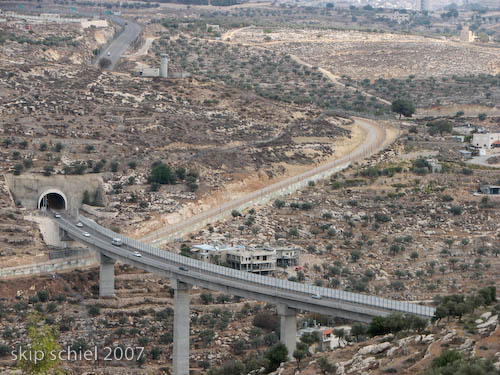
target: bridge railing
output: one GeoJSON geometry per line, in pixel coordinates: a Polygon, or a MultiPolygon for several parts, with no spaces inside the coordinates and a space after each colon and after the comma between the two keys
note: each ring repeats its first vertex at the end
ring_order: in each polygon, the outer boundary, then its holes
{"type": "Polygon", "coordinates": [[[258,274],[242,271],[205,262],[187,257],[157,248],[132,239],[112,231],[99,225],[94,221],[81,216],[80,221],[94,230],[111,238],[120,238],[124,244],[132,248],[159,258],[165,259],[180,265],[185,265],[201,271],[253,283],[257,285],[276,288],[276,292],[280,290],[303,293],[309,296],[314,295],[319,295],[330,299],[387,310],[409,313],[430,317],[434,315],[434,308],[411,303],[403,301],[399,301],[373,296],[349,292],[341,290],[322,287],[264,276],[258,274]]]}

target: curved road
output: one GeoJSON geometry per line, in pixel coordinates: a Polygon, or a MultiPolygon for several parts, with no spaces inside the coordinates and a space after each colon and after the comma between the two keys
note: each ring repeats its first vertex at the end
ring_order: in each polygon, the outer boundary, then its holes
{"type": "Polygon", "coordinates": [[[367,119],[358,118],[354,118],[355,123],[362,127],[367,133],[364,143],[347,155],[321,165],[296,176],[293,176],[253,192],[243,197],[226,202],[219,206],[208,210],[183,221],[155,231],[141,238],[142,241],[154,243],[156,246],[164,243],[175,234],[196,226],[205,225],[210,222],[221,219],[221,215],[228,214],[233,210],[248,205],[257,200],[262,200],[269,196],[278,192],[289,193],[291,189],[297,190],[303,186],[304,182],[326,176],[329,172],[334,173],[349,166],[351,162],[359,161],[379,151],[388,141],[386,132],[382,127],[375,122],[367,119]]]}
{"type": "Polygon", "coordinates": [[[116,65],[121,57],[124,53],[129,47],[131,43],[137,39],[142,29],[140,25],[132,21],[116,17],[111,18],[114,22],[124,26],[124,29],[119,36],[112,41],[108,46],[103,49],[97,57],[95,61],[95,66],[98,66],[99,61],[102,57],[111,60],[111,65],[106,69],[112,70],[116,65]]]}

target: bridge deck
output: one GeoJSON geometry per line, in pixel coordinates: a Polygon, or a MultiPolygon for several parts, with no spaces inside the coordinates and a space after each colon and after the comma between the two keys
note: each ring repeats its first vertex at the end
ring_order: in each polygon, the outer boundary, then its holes
{"type": "Polygon", "coordinates": [[[204,287],[208,285],[220,285],[230,288],[234,291],[243,290],[250,292],[256,299],[269,300],[269,298],[259,298],[259,296],[277,298],[278,302],[289,301],[296,302],[301,309],[312,311],[319,311],[316,307],[321,306],[328,308],[342,310],[365,316],[387,315],[393,312],[397,312],[413,314],[428,318],[434,315],[435,309],[431,307],[400,301],[306,284],[250,273],[212,264],[176,254],[136,241],[111,231],[84,217],[80,217],[80,221],[102,238],[84,237],[81,229],[76,227],[71,221],[64,217],[56,219],[62,229],[66,230],[70,236],[77,240],[91,244],[104,251],[110,256],[121,259],[129,260],[143,269],[168,271],[194,284],[204,287]],[[119,247],[111,245],[111,238],[121,238],[125,246],[119,247]],[[134,257],[131,251],[138,251],[142,253],[142,257],[134,257]],[[311,299],[311,295],[320,295],[322,299],[311,299]],[[189,271],[178,270],[181,266],[186,267],[189,271]]]}

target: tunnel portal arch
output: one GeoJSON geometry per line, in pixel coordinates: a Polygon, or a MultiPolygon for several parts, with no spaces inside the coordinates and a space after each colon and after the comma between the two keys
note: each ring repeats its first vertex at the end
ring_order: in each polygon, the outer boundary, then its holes
{"type": "Polygon", "coordinates": [[[39,196],[37,209],[41,209],[43,206],[43,201],[46,196],[47,200],[47,207],[54,209],[62,209],[66,210],[68,207],[68,201],[66,195],[62,191],[55,189],[48,189],[39,196]]]}

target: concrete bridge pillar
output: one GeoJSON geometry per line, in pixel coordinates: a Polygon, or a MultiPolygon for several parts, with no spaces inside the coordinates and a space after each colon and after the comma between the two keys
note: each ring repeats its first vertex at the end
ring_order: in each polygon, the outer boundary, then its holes
{"type": "Polygon", "coordinates": [[[100,297],[115,297],[115,290],[114,286],[115,282],[115,277],[114,270],[115,260],[106,256],[99,252],[100,262],[99,289],[99,293],[100,297]]]}
{"type": "Polygon", "coordinates": [[[189,375],[189,355],[190,333],[190,312],[189,305],[190,301],[189,290],[191,285],[187,284],[176,279],[171,279],[171,285],[175,292],[174,297],[174,305],[173,350],[173,375],[189,375]]]}
{"type": "Polygon", "coordinates": [[[277,304],[277,311],[280,318],[280,341],[287,347],[289,359],[291,359],[296,348],[297,331],[296,322],[296,310],[289,307],[283,304],[277,304]]]}

